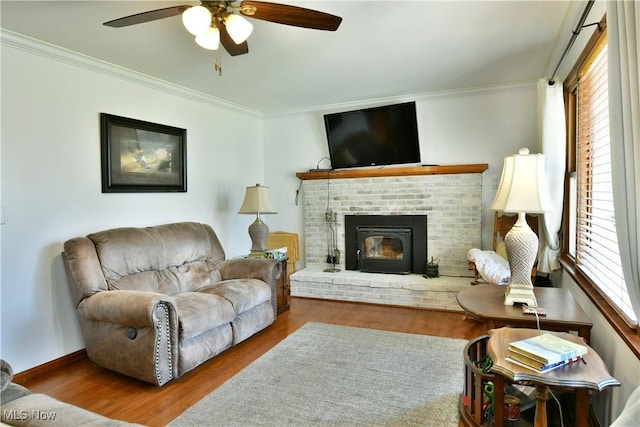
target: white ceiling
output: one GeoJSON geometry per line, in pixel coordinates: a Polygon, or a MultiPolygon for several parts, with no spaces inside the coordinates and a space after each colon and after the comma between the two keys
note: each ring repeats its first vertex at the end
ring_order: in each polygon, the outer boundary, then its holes
{"type": "Polygon", "coordinates": [[[339,104],[423,94],[449,90],[535,81],[552,73],[584,7],[584,1],[313,1],[283,0],[278,2],[327,12],[344,18],[337,32],[310,30],[251,19],[255,29],[249,39],[249,54],[233,57],[221,52],[223,75],[219,77],[213,67],[215,54],[196,45],[191,36],[183,27],[179,16],[118,29],[102,26],[103,22],[132,14],[179,4],[199,4],[192,1],[4,1],[0,2],[1,24],[3,28],[216,97],[265,114],[272,114],[339,104]]]}

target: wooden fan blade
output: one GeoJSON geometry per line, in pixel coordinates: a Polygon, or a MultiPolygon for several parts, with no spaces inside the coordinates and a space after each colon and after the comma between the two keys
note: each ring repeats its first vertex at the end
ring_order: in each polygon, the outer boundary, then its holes
{"type": "Polygon", "coordinates": [[[248,45],[246,41],[240,44],[236,44],[230,36],[226,29],[225,25],[220,25],[219,29],[220,31],[220,41],[223,46],[231,56],[235,56],[248,53],[248,45]]]}
{"type": "Polygon", "coordinates": [[[288,25],[306,28],[331,31],[337,30],[343,18],[326,13],[300,7],[281,4],[258,1],[247,0],[241,2],[240,11],[242,15],[257,19],[288,25]]]}
{"type": "Polygon", "coordinates": [[[103,23],[103,25],[118,28],[143,23],[174,16],[180,14],[190,7],[189,5],[182,5],[178,6],[174,6],[140,13],[117,19],[103,23]]]}

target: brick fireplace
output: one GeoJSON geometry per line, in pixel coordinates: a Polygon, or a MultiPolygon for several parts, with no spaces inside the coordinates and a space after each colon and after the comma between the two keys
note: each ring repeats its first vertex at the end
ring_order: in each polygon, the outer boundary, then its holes
{"type": "Polygon", "coordinates": [[[305,268],[291,276],[291,291],[292,295],[418,306],[443,305],[447,308],[458,309],[454,293],[470,284],[466,256],[468,249],[481,246],[482,174],[487,165],[471,165],[485,167],[449,173],[447,167],[424,174],[424,168],[408,168],[418,170],[419,174],[406,174],[407,168],[394,168],[400,175],[391,172],[387,169],[373,170],[352,176],[344,171],[325,173],[325,180],[318,176],[303,180],[305,268]],[[380,274],[355,271],[345,263],[346,245],[345,217],[360,216],[427,216],[426,257],[439,259],[439,279],[427,279],[422,276],[426,265],[418,265],[416,270],[402,278],[395,274],[380,274]],[[341,272],[330,273],[322,272],[328,267],[327,254],[338,254],[336,266],[341,272]],[[327,212],[331,212],[335,222],[327,224],[327,212]],[[431,292],[443,292],[448,295],[436,295],[431,292]],[[376,176],[378,171],[390,176],[376,176]],[[335,239],[331,239],[331,233],[335,233],[335,239]],[[443,298],[447,301],[434,301],[443,298]]]}

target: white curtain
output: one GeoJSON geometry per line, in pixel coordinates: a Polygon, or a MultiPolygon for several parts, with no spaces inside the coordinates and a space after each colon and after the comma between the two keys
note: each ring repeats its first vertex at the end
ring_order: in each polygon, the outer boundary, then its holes
{"type": "Polygon", "coordinates": [[[636,318],[640,319],[640,184],[640,53],[640,3],[632,1],[607,1],[607,17],[609,37],[608,43],[610,124],[611,152],[613,191],[617,234],[623,271],[631,302],[636,318]]]}
{"type": "Polygon", "coordinates": [[[563,82],[556,81],[550,85],[548,79],[541,79],[538,83],[538,131],[539,139],[538,143],[540,152],[545,155],[545,171],[554,211],[545,213],[539,221],[540,234],[537,270],[542,273],[549,273],[560,268],[558,259],[560,252],[559,231],[561,226],[564,194],[564,190],[566,147],[566,129],[563,92],[563,82]]]}

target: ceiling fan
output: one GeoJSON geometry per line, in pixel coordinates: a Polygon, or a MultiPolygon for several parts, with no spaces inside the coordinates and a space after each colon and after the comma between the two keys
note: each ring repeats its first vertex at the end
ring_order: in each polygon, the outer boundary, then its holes
{"type": "Polygon", "coordinates": [[[201,1],[200,6],[180,5],[139,13],[106,22],[102,25],[119,28],[175,16],[181,14],[184,26],[191,33],[196,36],[195,40],[198,45],[210,50],[218,50],[220,43],[231,56],[239,55],[248,53],[248,46],[246,41],[251,33],[253,28],[252,24],[242,16],[276,23],[318,30],[336,31],[343,18],[334,15],[305,8],[281,4],[249,0],[241,1],[239,6],[234,6],[235,0],[230,1],[201,1]]]}

